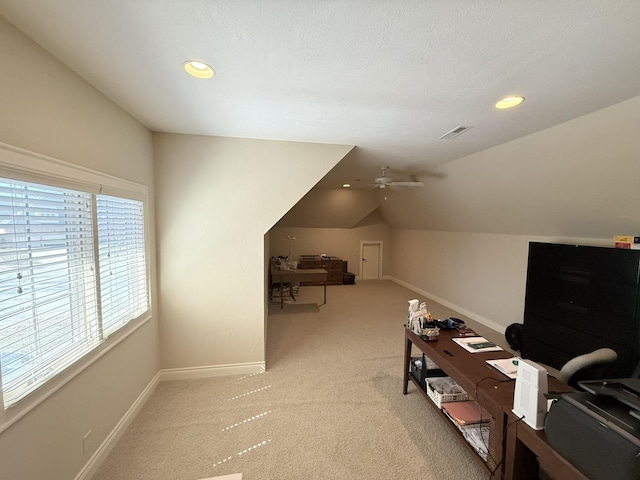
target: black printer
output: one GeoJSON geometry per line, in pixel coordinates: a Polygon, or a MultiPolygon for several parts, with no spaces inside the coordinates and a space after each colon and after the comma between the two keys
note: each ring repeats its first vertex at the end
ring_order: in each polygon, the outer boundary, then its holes
{"type": "Polygon", "coordinates": [[[625,378],[612,380],[582,381],[577,384],[586,391],[562,394],[558,400],[554,401],[545,419],[545,435],[549,444],[586,476],[593,480],[636,480],[640,479],[640,378],[625,378]]]}

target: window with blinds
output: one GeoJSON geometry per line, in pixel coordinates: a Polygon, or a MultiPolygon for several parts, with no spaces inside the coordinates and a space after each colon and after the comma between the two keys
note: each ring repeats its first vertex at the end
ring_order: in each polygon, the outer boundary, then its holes
{"type": "Polygon", "coordinates": [[[97,207],[99,259],[102,325],[103,330],[106,336],[147,311],[148,307],[143,206],[142,202],[109,196],[97,195],[97,207]]]}
{"type": "Polygon", "coordinates": [[[110,334],[147,311],[149,307],[145,257],[144,204],[139,201],[20,181],[0,178],[0,371],[4,407],[10,406],[96,347],[110,334]]]}

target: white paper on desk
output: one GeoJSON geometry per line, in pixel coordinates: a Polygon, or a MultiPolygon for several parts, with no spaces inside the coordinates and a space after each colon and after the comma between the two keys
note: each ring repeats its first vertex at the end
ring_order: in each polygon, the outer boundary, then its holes
{"type": "Polygon", "coordinates": [[[485,360],[489,365],[495,368],[503,374],[513,379],[517,378],[518,361],[520,360],[517,356],[512,358],[505,359],[485,360]]]}
{"type": "Polygon", "coordinates": [[[452,340],[466,350],[471,353],[478,353],[485,352],[502,351],[503,349],[497,345],[494,344],[483,337],[476,336],[478,337],[468,337],[452,338],[452,340]],[[491,346],[480,348],[474,347],[474,345],[481,344],[484,343],[491,343],[491,346]]]}

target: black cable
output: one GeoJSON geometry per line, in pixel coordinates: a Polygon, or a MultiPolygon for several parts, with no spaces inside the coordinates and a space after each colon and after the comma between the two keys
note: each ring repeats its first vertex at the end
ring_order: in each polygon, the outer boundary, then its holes
{"type": "MultiPolygon", "coordinates": [[[[474,387],[474,397],[480,408],[480,425],[482,425],[482,417],[483,407],[479,400],[478,392],[478,388],[481,383],[486,380],[492,380],[497,383],[505,383],[513,381],[513,379],[507,379],[503,380],[488,376],[477,381],[474,387]]],[[[490,439],[485,439],[480,429],[480,437],[486,449],[488,458],[490,457],[495,466],[490,472],[488,480],[491,480],[503,462],[504,458],[502,458],[498,463],[492,454],[487,441],[490,439]]],[[[523,417],[503,427],[503,441],[506,437],[508,427],[525,417],[523,417]]],[[[501,477],[504,477],[501,471],[501,477]]],[[[490,435],[490,428],[489,433],[490,435]]]]}
{"type": "MultiPolygon", "coordinates": [[[[497,463],[493,470],[491,470],[488,480],[491,480],[496,471],[500,471],[500,475],[504,480],[504,475],[502,471],[499,470],[499,468],[503,462],[504,460],[504,454],[501,460],[501,461],[497,463]]],[[[503,439],[506,439],[509,427],[519,422],[524,419],[524,416],[518,418],[510,423],[505,425],[503,429],[503,439]]]]}

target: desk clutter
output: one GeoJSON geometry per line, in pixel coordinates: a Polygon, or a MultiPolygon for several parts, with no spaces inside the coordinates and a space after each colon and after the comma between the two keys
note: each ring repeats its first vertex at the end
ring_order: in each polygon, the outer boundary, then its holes
{"type": "Polygon", "coordinates": [[[452,402],[468,401],[468,395],[451,377],[445,376],[441,376],[439,377],[426,377],[426,391],[430,399],[435,403],[438,408],[442,409],[444,404],[452,402]]]}
{"type": "Polygon", "coordinates": [[[486,469],[491,479],[520,480],[532,478],[555,478],[565,480],[609,480],[636,480],[640,478],[640,363],[635,369],[632,377],[595,380],[580,380],[575,387],[548,374],[546,368],[526,358],[516,357],[481,336],[466,336],[464,323],[457,319],[435,320],[424,303],[410,299],[405,332],[403,394],[407,394],[408,383],[413,383],[449,426],[476,453],[475,457],[486,469]],[[430,329],[438,329],[438,335],[430,336],[425,333],[430,329]]]}
{"type": "Polygon", "coordinates": [[[456,427],[469,444],[485,462],[487,461],[490,430],[490,415],[475,400],[470,400],[467,392],[441,369],[426,354],[421,356],[412,358],[410,365],[410,373],[432,401],[456,427]]]}
{"type": "Polygon", "coordinates": [[[411,373],[436,406],[441,410],[444,404],[450,402],[458,402],[468,400],[468,393],[431,360],[424,353],[421,357],[412,358],[411,363],[411,373]]]}
{"type": "Polygon", "coordinates": [[[475,337],[478,335],[471,329],[460,319],[452,317],[443,320],[435,319],[428,310],[424,301],[420,303],[418,299],[413,299],[408,301],[409,305],[407,317],[407,328],[417,335],[420,335],[423,340],[428,341],[437,341],[440,330],[457,330],[460,337],[475,337]]]}
{"type": "Polygon", "coordinates": [[[462,434],[464,438],[485,462],[487,461],[490,430],[490,416],[475,400],[466,400],[468,401],[447,403],[443,405],[443,410],[446,415],[459,430],[462,434]]]}

